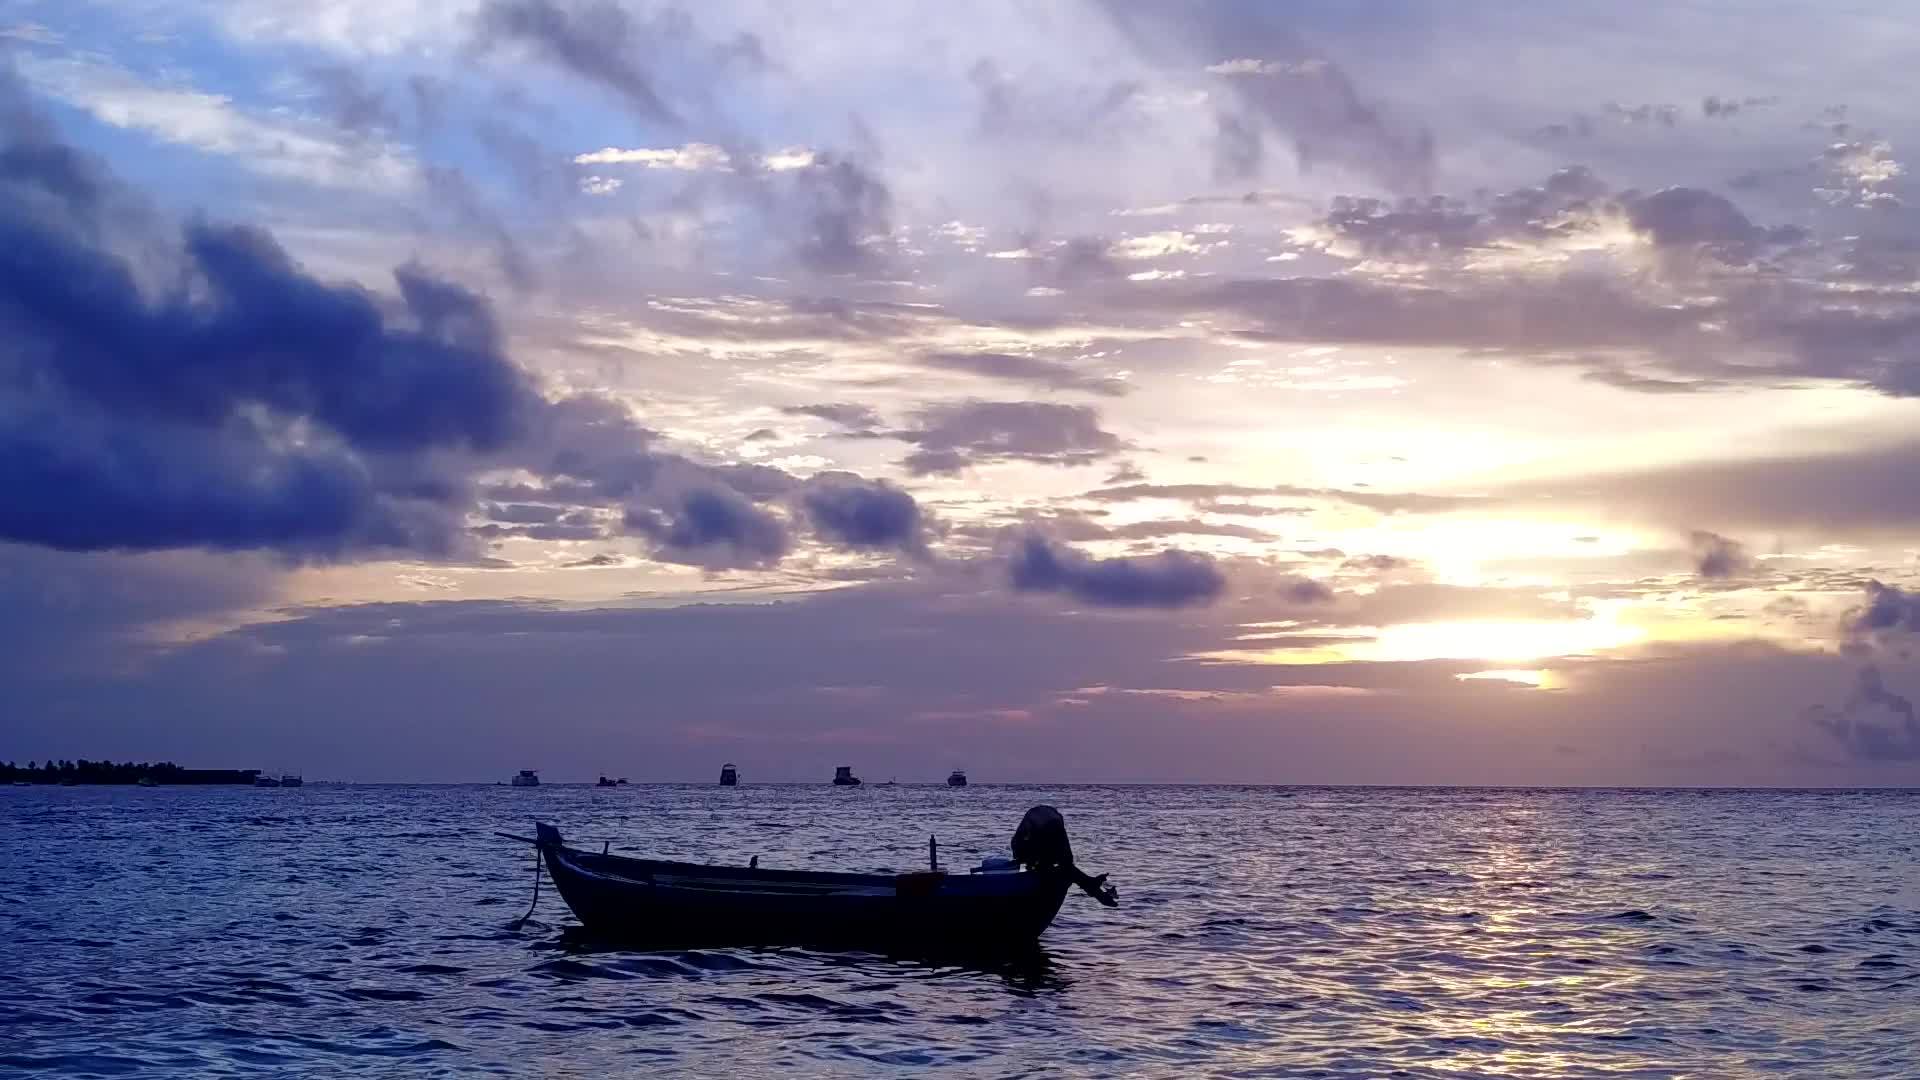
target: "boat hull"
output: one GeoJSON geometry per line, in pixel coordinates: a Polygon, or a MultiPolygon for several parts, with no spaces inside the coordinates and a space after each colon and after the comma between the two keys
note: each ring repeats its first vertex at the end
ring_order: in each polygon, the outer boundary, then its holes
{"type": "Polygon", "coordinates": [[[936,953],[997,951],[1029,946],[1048,928],[1059,909],[1070,882],[1062,875],[1034,873],[867,875],[758,870],[650,861],[568,849],[543,825],[540,850],[552,881],[583,926],[596,936],[655,946],[806,945],[936,953]]]}

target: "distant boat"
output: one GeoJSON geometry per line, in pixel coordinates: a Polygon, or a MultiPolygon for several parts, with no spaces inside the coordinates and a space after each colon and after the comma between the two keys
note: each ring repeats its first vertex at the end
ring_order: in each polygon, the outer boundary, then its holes
{"type": "Polygon", "coordinates": [[[146,776],[141,776],[135,782],[136,786],[147,787],[152,787],[156,786],[156,782],[150,777],[146,776]]]}
{"type": "Polygon", "coordinates": [[[730,762],[724,764],[720,773],[719,782],[720,786],[737,786],[738,776],[735,765],[730,762]]]}
{"type": "Polygon", "coordinates": [[[538,778],[536,770],[522,769],[511,781],[511,787],[530,787],[539,786],[540,782],[538,778]]]}
{"type": "Polygon", "coordinates": [[[897,786],[897,779],[891,777],[889,780],[877,783],[875,786],[880,787],[886,787],[897,786]]]}
{"type": "Polygon", "coordinates": [[[299,787],[303,786],[303,777],[299,774],[288,773],[281,776],[280,783],[281,787],[299,787]]]}
{"type": "Polygon", "coordinates": [[[616,781],[603,775],[598,778],[596,786],[603,788],[608,788],[617,786],[616,781]]]}
{"type": "Polygon", "coordinates": [[[281,780],[268,775],[261,775],[254,778],[254,786],[261,788],[277,788],[282,786],[281,780]]]}
{"type": "Polygon", "coordinates": [[[843,765],[836,767],[836,772],[832,782],[835,786],[856,786],[862,783],[860,779],[852,775],[850,766],[843,765]]]}
{"type": "Polygon", "coordinates": [[[968,780],[963,770],[956,769],[952,771],[947,779],[948,786],[953,787],[960,787],[967,786],[968,780]]]}

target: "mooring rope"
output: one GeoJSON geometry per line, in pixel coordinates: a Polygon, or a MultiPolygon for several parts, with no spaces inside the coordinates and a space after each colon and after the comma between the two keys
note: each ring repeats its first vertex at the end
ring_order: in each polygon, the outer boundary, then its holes
{"type": "Polygon", "coordinates": [[[542,852],[536,846],[535,851],[535,876],[532,900],[527,913],[510,925],[510,929],[518,930],[528,922],[537,907],[540,893],[540,883],[543,870],[542,852]]]}

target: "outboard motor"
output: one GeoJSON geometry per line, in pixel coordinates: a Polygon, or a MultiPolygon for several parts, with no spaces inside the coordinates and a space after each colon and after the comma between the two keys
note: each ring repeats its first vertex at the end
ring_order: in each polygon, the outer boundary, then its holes
{"type": "Polygon", "coordinates": [[[1117,907],[1117,889],[1106,883],[1107,875],[1089,876],[1075,865],[1069,839],[1062,815],[1056,808],[1044,804],[1033,807],[1025,814],[1011,842],[1014,859],[1034,871],[1063,873],[1084,891],[1105,906],[1117,907]]]}

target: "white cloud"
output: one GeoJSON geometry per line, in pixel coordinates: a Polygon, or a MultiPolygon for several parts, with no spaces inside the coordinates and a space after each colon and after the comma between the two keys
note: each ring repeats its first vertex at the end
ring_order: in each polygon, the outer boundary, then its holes
{"type": "Polygon", "coordinates": [[[207,153],[236,158],[244,167],[262,175],[331,187],[398,193],[415,188],[419,173],[408,154],[385,144],[348,144],[318,123],[278,115],[264,116],[237,106],[229,97],[188,88],[152,85],[125,69],[86,60],[24,58],[16,61],[21,74],[38,91],[91,114],[97,121],[207,153]]]}
{"type": "MultiPolygon", "coordinates": [[[[691,142],[679,147],[659,148],[620,148],[611,146],[574,156],[573,163],[583,165],[637,165],[645,168],[684,171],[731,171],[735,166],[734,156],[724,148],[709,143],[691,142]]],[[[815,151],[801,147],[789,147],[753,158],[757,167],[772,171],[788,171],[810,167],[818,161],[815,151]]]]}
{"type": "Polygon", "coordinates": [[[619,178],[612,178],[595,175],[583,178],[580,184],[580,190],[587,195],[598,196],[608,196],[617,192],[625,182],[619,178]]]}
{"type": "Polygon", "coordinates": [[[1264,76],[1285,75],[1308,76],[1318,75],[1328,67],[1327,61],[1320,59],[1311,59],[1293,62],[1239,58],[1209,65],[1205,70],[1212,74],[1230,76],[1264,76]]]}

